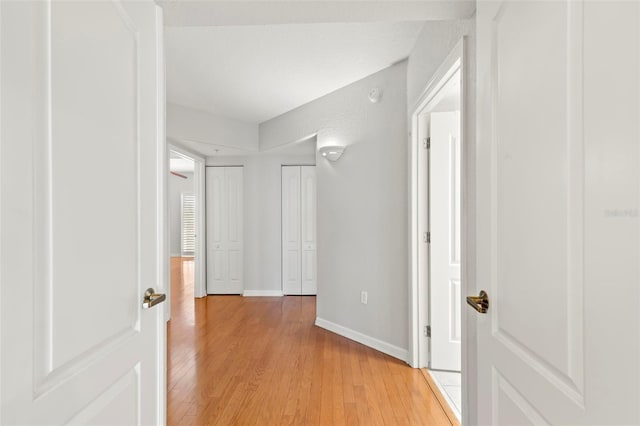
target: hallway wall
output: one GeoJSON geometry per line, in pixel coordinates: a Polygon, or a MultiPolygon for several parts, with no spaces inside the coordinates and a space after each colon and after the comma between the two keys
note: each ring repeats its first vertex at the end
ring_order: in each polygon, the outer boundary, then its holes
{"type": "Polygon", "coordinates": [[[334,143],[348,146],[342,157],[335,164],[319,157],[317,161],[318,277],[317,313],[319,325],[344,333],[355,332],[381,342],[385,350],[402,358],[406,357],[408,300],[407,295],[407,195],[406,60],[262,124],[260,128],[260,147],[268,147],[299,138],[309,133],[318,132],[318,147],[334,143]],[[373,86],[383,90],[382,101],[374,105],[366,97],[373,86]],[[368,290],[368,305],[360,304],[360,293],[368,290]]]}

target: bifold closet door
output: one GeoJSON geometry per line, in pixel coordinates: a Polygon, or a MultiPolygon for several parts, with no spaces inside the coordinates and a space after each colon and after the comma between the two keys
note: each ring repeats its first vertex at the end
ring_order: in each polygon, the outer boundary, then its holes
{"type": "Polygon", "coordinates": [[[282,267],[283,293],[289,295],[315,295],[317,290],[316,279],[316,189],[315,166],[282,166],[282,267]]]}
{"type": "Polygon", "coordinates": [[[300,166],[282,166],[282,266],[283,294],[301,294],[301,271],[300,273],[301,260],[300,211],[301,211],[300,188],[300,166]]]}
{"type": "Polygon", "coordinates": [[[315,295],[317,290],[316,255],[317,257],[316,240],[316,166],[301,166],[301,253],[301,294],[306,295],[315,295]]]}
{"type": "Polygon", "coordinates": [[[243,167],[207,167],[206,174],[207,257],[207,294],[241,294],[243,290],[243,173],[243,167]]]}

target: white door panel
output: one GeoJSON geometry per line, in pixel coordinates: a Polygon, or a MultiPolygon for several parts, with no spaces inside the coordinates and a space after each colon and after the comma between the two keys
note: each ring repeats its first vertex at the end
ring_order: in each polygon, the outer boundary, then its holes
{"type": "Polygon", "coordinates": [[[225,173],[227,196],[226,200],[227,206],[227,226],[228,232],[227,236],[228,248],[231,252],[235,252],[234,261],[238,270],[235,274],[235,280],[241,280],[242,260],[241,254],[243,243],[243,167],[225,167],[225,173]]]}
{"type": "MultiPolygon", "coordinates": [[[[429,288],[430,300],[431,348],[430,367],[434,369],[460,371],[461,367],[461,344],[460,337],[461,317],[459,293],[461,275],[460,252],[460,175],[460,111],[434,112],[430,114],[429,187],[429,215],[431,239],[430,248],[430,271],[429,288]]],[[[451,78],[460,78],[458,73],[451,78]]]]}
{"type": "Polygon", "coordinates": [[[223,225],[225,218],[223,212],[224,186],[225,188],[224,177],[224,168],[208,168],[206,172],[208,193],[207,200],[209,201],[207,207],[207,216],[209,232],[207,236],[207,241],[222,245],[223,239],[222,233],[224,228],[223,225]]]}
{"type": "MultiPolygon", "coordinates": [[[[290,250],[285,253],[286,261],[286,272],[285,276],[287,281],[294,283],[299,283],[300,269],[300,253],[297,249],[295,250],[290,250]]],[[[295,293],[298,287],[296,286],[292,286],[287,290],[285,294],[291,294],[291,291],[295,293]]]]}
{"type": "Polygon", "coordinates": [[[213,258],[213,263],[210,268],[210,275],[214,280],[219,281],[223,281],[226,276],[226,269],[225,267],[227,263],[226,259],[227,257],[227,252],[224,250],[219,250],[214,249],[212,254],[213,258]]]}
{"type": "Polygon", "coordinates": [[[242,254],[239,250],[229,249],[229,282],[236,284],[242,280],[242,254]]]}
{"type": "Polygon", "coordinates": [[[225,172],[223,167],[206,167],[206,209],[207,259],[207,293],[212,294],[216,293],[216,289],[224,286],[227,280],[227,261],[228,255],[226,241],[227,229],[225,225],[227,221],[225,172]]]}
{"type": "Polygon", "coordinates": [[[242,294],[243,288],[243,167],[207,167],[206,172],[207,260],[207,294],[242,294]]]}
{"type": "Polygon", "coordinates": [[[478,316],[478,421],[483,424],[640,424],[640,368],[640,318],[637,314],[640,247],[638,217],[639,192],[638,153],[640,102],[640,5],[635,2],[567,2],[499,2],[478,4],[478,178],[477,182],[478,230],[478,287],[488,291],[491,305],[487,316],[478,316]]]}
{"type": "Polygon", "coordinates": [[[142,311],[143,294],[148,286],[163,291],[162,243],[164,226],[157,211],[162,211],[163,138],[161,53],[162,27],[161,10],[152,2],[4,2],[0,4],[2,51],[1,165],[2,175],[2,238],[1,372],[2,382],[0,424],[56,424],[67,423],[123,424],[164,422],[164,366],[161,360],[165,351],[163,309],[156,307],[142,311]]]}
{"type": "Polygon", "coordinates": [[[292,295],[301,294],[301,219],[301,190],[300,186],[301,172],[300,167],[296,166],[282,166],[282,218],[283,280],[283,293],[286,295],[292,295]]]}

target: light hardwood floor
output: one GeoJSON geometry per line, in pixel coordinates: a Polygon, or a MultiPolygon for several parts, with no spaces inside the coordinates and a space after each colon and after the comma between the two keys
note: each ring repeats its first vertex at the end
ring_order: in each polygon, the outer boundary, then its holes
{"type": "Polygon", "coordinates": [[[236,296],[212,296],[194,300],[191,280],[192,274],[193,263],[189,259],[173,258],[171,267],[172,277],[172,317],[168,327],[168,425],[282,425],[451,425],[449,419],[421,373],[398,360],[315,326],[315,297],[252,298],[236,296]]]}

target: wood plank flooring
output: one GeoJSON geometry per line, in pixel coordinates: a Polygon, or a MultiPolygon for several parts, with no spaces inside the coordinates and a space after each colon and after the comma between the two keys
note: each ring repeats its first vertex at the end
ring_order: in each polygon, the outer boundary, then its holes
{"type": "Polygon", "coordinates": [[[451,425],[450,421],[419,370],[410,368],[405,363],[315,326],[315,297],[254,298],[237,296],[211,296],[201,299],[193,299],[192,273],[193,263],[189,258],[173,258],[171,267],[172,277],[172,318],[168,326],[168,425],[451,425]]]}

